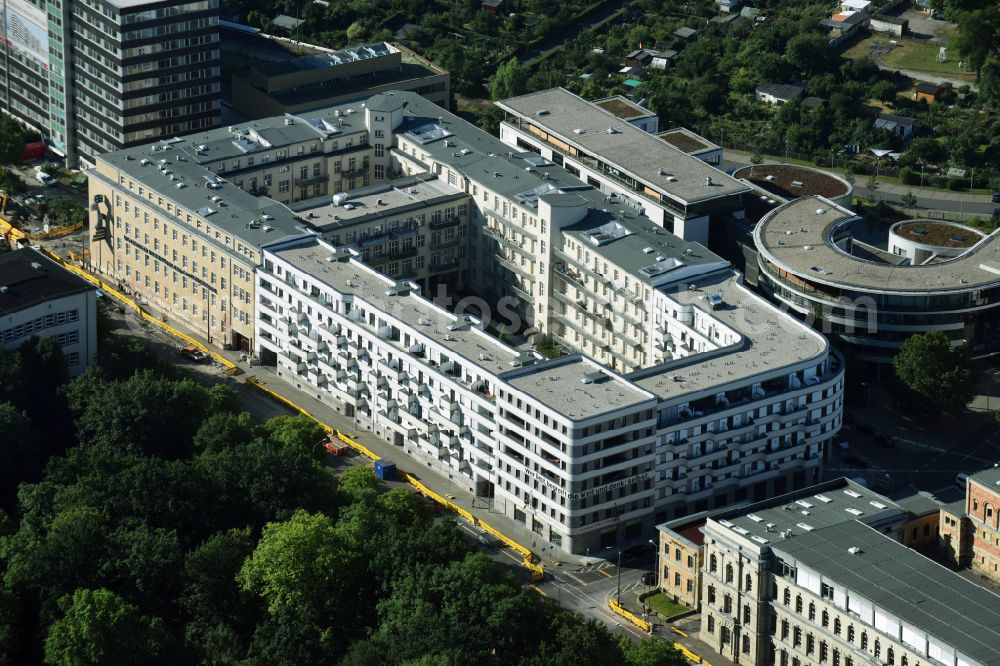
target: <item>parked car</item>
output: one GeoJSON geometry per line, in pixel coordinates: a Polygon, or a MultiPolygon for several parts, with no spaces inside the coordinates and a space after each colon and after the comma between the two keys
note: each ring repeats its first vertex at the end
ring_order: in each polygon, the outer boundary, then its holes
{"type": "Polygon", "coordinates": [[[190,344],[179,349],[179,353],[183,356],[195,362],[202,362],[210,358],[205,352],[199,349],[194,344],[190,344]]]}
{"type": "Polygon", "coordinates": [[[35,172],[35,177],[38,182],[44,185],[49,186],[53,185],[57,182],[55,178],[48,174],[41,171],[35,172]]]}
{"type": "Polygon", "coordinates": [[[991,201],[994,203],[1000,203],[1000,191],[994,191],[993,193],[992,191],[991,201]]]}

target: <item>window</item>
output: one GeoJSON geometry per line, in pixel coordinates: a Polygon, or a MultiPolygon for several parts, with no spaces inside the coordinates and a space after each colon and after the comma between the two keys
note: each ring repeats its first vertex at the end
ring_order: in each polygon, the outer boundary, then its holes
{"type": "Polygon", "coordinates": [[[805,650],[807,655],[813,653],[815,649],[815,640],[813,634],[808,634],[806,638],[806,646],[805,650]]]}
{"type": "Polygon", "coordinates": [[[893,648],[887,648],[887,654],[886,658],[888,666],[894,666],[895,662],[895,657],[893,648]]]}
{"type": "Polygon", "coordinates": [[[712,554],[710,557],[709,571],[713,573],[717,571],[717,558],[715,554],[712,554]]]}
{"type": "Polygon", "coordinates": [[[801,614],[803,611],[803,601],[801,595],[797,595],[795,601],[795,612],[801,614]]]}
{"type": "Polygon", "coordinates": [[[798,627],[794,627],[793,632],[793,647],[797,647],[801,645],[802,640],[801,639],[801,629],[798,627]]]}
{"type": "Polygon", "coordinates": [[[708,588],[708,604],[715,604],[716,594],[715,587],[710,585],[708,588]]]}
{"type": "Polygon", "coordinates": [[[840,618],[835,618],[833,628],[834,634],[839,636],[841,632],[841,622],[840,618]]]}
{"type": "Polygon", "coordinates": [[[733,583],[733,566],[727,563],[725,573],[725,583],[733,583]]]}
{"type": "Polygon", "coordinates": [[[748,592],[752,591],[752,575],[748,573],[745,577],[745,581],[744,590],[748,592]]]}
{"type": "Polygon", "coordinates": [[[708,619],[707,628],[709,633],[714,633],[714,624],[715,626],[714,617],[710,615],[709,614],[708,619]]]}
{"type": "Polygon", "coordinates": [[[821,616],[821,626],[825,628],[829,626],[829,613],[824,609],[821,616]]]}
{"type": "Polygon", "coordinates": [[[861,637],[860,645],[861,649],[868,649],[868,637],[867,632],[862,632],[861,637]]]}
{"type": "Polygon", "coordinates": [[[743,635],[741,640],[742,644],[742,652],[746,654],[750,654],[750,644],[751,644],[749,636],[743,635]]]}
{"type": "Polygon", "coordinates": [[[855,629],[853,625],[849,625],[847,632],[847,638],[848,642],[853,643],[855,638],[855,629]]]}
{"type": "Polygon", "coordinates": [[[731,595],[726,594],[724,598],[723,607],[723,612],[727,614],[732,613],[732,599],[731,595]]]}
{"type": "Polygon", "coordinates": [[[745,604],[743,610],[743,624],[746,625],[750,624],[751,620],[751,608],[749,604],[745,604]]]}
{"type": "Polygon", "coordinates": [[[783,595],[783,602],[785,606],[789,606],[791,602],[791,593],[789,588],[785,588],[783,595]]]}
{"type": "Polygon", "coordinates": [[[828,644],[824,641],[820,643],[819,650],[819,658],[820,662],[825,662],[828,657],[828,644]]]}
{"type": "Polygon", "coordinates": [[[787,640],[789,633],[789,624],[786,619],[782,619],[781,624],[781,630],[780,634],[782,640],[787,640]]]}
{"type": "Polygon", "coordinates": [[[810,601],[808,609],[808,617],[810,621],[815,621],[816,617],[816,608],[814,603],[810,601]]]}
{"type": "Polygon", "coordinates": [[[874,655],[877,660],[881,655],[881,647],[880,640],[876,638],[874,645],[874,655]]]}

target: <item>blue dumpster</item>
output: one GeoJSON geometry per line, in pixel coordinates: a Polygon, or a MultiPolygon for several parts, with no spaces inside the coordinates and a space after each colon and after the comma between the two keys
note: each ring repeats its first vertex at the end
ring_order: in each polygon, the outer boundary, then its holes
{"type": "Polygon", "coordinates": [[[381,459],[374,462],[374,472],[376,477],[385,481],[394,480],[396,476],[396,464],[390,461],[381,459]]]}

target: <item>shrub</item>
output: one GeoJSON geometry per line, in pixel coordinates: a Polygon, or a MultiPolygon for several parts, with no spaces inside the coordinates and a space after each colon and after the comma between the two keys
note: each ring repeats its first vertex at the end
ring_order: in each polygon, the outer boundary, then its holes
{"type": "Polygon", "coordinates": [[[965,179],[953,178],[947,178],[947,188],[950,190],[959,190],[964,189],[965,183],[965,179]]]}

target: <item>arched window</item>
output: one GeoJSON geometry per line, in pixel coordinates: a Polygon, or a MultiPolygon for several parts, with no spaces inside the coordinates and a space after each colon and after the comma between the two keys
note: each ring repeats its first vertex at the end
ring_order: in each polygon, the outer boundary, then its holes
{"type": "Polygon", "coordinates": [[[848,642],[853,643],[855,639],[855,629],[853,625],[849,625],[847,632],[847,638],[848,642]]]}
{"type": "Polygon", "coordinates": [[[795,612],[801,614],[803,610],[803,603],[801,595],[797,595],[795,602],[795,612]]]}
{"type": "Polygon", "coordinates": [[[827,610],[823,610],[821,616],[821,624],[825,629],[829,624],[829,614],[827,610]]]}
{"type": "Polygon", "coordinates": [[[834,634],[836,635],[840,635],[842,626],[840,618],[835,618],[834,621],[834,634]]]}
{"type": "Polygon", "coordinates": [[[876,659],[880,658],[881,654],[881,649],[880,640],[876,638],[874,645],[874,655],[876,659]]]}
{"type": "Polygon", "coordinates": [[[810,601],[808,609],[808,616],[809,620],[814,621],[816,617],[816,608],[814,603],[810,601]]]}
{"type": "Polygon", "coordinates": [[[733,566],[727,563],[725,573],[725,583],[733,583],[733,566]]]}
{"type": "Polygon", "coordinates": [[[785,588],[783,596],[783,602],[785,606],[789,606],[791,602],[791,593],[789,588],[785,588]]]}
{"type": "Polygon", "coordinates": [[[749,654],[751,650],[751,646],[750,637],[746,635],[742,635],[742,653],[749,654]]]}
{"type": "Polygon", "coordinates": [[[901,666],[908,666],[908,657],[904,654],[901,658],[901,666]]]}
{"type": "Polygon", "coordinates": [[[745,579],[744,591],[748,592],[752,591],[752,578],[751,574],[746,574],[745,579]]]}
{"type": "Polygon", "coordinates": [[[710,555],[709,571],[713,573],[717,571],[717,558],[715,554],[710,555]]]}
{"type": "Polygon", "coordinates": [[[745,604],[743,610],[743,625],[749,625],[751,621],[751,608],[749,604],[745,604]]]}
{"type": "Polygon", "coordinates": [[[890,666],[895,666],[895,660],[894,651],[891,647],[887,649],[887,664],[890,666]]]}
{"type": "Polygon", "coordinates": [[[862,649],[867,649],[868,645],[868,639],[867,632],[863,631],[861,635],[861,641],[860,645],[862,649]]]}

